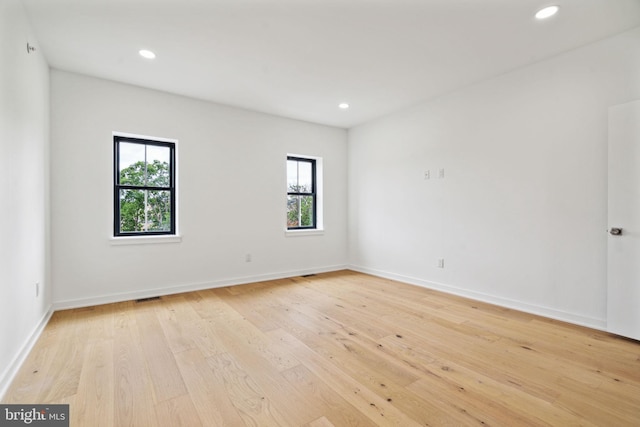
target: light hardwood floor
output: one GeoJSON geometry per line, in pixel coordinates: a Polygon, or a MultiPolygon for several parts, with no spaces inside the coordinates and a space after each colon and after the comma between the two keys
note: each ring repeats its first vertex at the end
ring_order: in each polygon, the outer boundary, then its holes
{"type": "Polygon", "coordinates": [[[4,399],[4,403],[70,403],[71,426],[337,426],[545,426],[640,426],[640,343],[601,332],[366,275],[347,271],[161,297],[158,301],[119,303],[55,313],[4,399]]]}

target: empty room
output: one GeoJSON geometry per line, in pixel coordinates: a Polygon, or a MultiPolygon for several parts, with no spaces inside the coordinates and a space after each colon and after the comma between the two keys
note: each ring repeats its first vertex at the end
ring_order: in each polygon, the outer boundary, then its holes
{"type": "Polygon", "coordinates": [[[640,0],[0,0],[0,340],[0,426],[484,426],[639,426],[640,417],[640,0]]]}

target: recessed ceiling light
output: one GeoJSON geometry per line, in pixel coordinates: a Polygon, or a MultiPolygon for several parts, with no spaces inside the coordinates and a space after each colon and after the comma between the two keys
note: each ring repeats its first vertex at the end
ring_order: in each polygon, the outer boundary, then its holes
{"type": "Polygon", "coordinates": [[[139,54],[143,57],[147,59],[153,59],[156,57],[155,53],[149,50],[143,49],[139,51],[139,54]]]}
{"type": "Polygon", "coordinates": [[[337,106],[341,109],[347,109],[351,106],[347,103],[343,102],[344,103],[341,103],[337,106]]]}
{"type": "Polygon", "coordinates": [[[538,11],[535,15],[536,18],[542,20],[542,19],[546,19],[554,15],[558,12],[559,8],[558,6],[554,5],[553,6],[549,6],[542,9],[538,11]]]}

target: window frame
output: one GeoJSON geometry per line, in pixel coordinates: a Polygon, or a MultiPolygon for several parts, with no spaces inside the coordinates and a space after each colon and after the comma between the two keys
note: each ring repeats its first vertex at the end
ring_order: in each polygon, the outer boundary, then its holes
{"type": "Polygon", "coordinates": [[[162,140],[146,137],[122,135],[114,133],[113,138],[114,189],[113,208],[113,237],[118,238],[156,236],[177,236],[177,216],[176,201],[177,197],[176,188],[176,141],[162,140]],[[168,191],[170,196],[170,210],[171,214],[170,229],[166,231],[123,232],[120,228],[120,190],[135,190],[168,191]],[[166,147],[170,149],[169,162],[169,187],[149,186],[144,186],[120,184],[120,160],[119,151],[121,142],[138,144],[146,146],[155,146],[166,147]]]}
{"type": "MultiPolygon", "coordinates": [[[[291,227],[287,224],[287,231],[300,230],[318,230],[318,211],[317,170],[317,160],[318,159],[293,155],[287,155],[287,162],[289,161],[306,162],[311,164],[311,175],[312,185],[311,192],[293,192],[289,191],[289,187],[287,183],[287,200],[289,196],[312,196],[312,216],[313,220],[311,226],[303,226],[291,227]]],[[[287,181],[288,183],[288,175],[287,177],[287,181]]]]}

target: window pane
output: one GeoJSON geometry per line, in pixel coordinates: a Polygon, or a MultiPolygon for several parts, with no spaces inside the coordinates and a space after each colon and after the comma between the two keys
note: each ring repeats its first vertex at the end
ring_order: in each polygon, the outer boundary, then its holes
{"type": "Polygon", "coordinates": [[[165,190],[120,190],[120,232],[125,233],[130,232],[169,231],[171,226],[171,207],[170,192],[165,190]]]}
{"type": "Polygon", "coordinates": [[[120,142],[119,145],[119,163],[120,185],[144,185],[145,145],[132,143],[120,142]]]}
{"type": "Polygon", "coordinates": [[[124,233],[131,232],[138,232],[143,231],[144,222],[145,190],[120,190],[120,232],[124,233]]]}
{"type": "Polygon", "coordinates": [[[314,222],[313,215],[313,196],[298,196],[300,199],[300,226],[305,227],[312,227],[314,222]]]}
{"type": "Polygon", "coordinates": [[[288,196],[287,203],[287,227],[299,227],[299,209],[298,196],[288,196]]]}
{"type": "Polygon", "coordinates": [[[314,222],[313,213],[313,196],[288,196],[287,205],[287,227],[291,228],[296,227],[312,227],[314,222]]]}
{"type": "Polygon", "coordinates": [[[293,160],[287,160],[287,183],[289,192],[297,192],[298,176],[298,162],[293,160]]]}
{"type": "Polygon", "coordinates": [[[147,154],[146,158],[147,164],[147,186],[162,187],[169,187],[170,185],[169,169],[170,155],[170,148],[165,146],[161,146],[147,145],[147,154]]]}
{"type": "Polygon", "coordinates": [[[298,163],[298,185],[299,187],[298,192],[305,192],[309,193],[312,192],[312,163],[303,161],[298,163]]]}
{"type": "Polygon", "coordinates": [[[147,215],[146,219],[147,223],[147,227],[145,231],[169,231],[171,226],[171,200],[170,191],[164,190],[149,190],[147,200],[147,215]]]}

